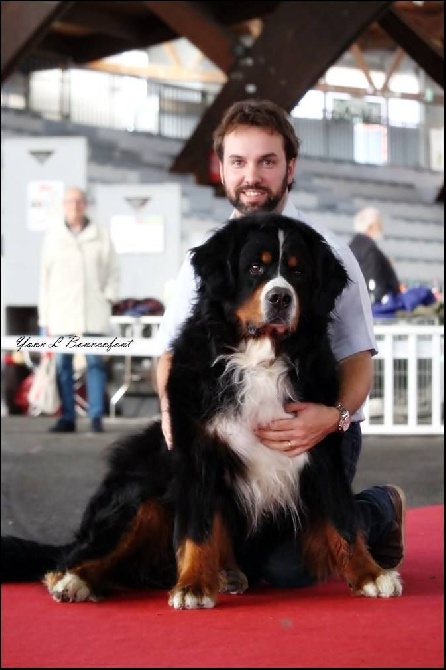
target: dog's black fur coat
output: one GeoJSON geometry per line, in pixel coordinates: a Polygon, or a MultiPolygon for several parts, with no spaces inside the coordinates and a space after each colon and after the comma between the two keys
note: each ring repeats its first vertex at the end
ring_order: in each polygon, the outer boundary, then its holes
{"type": "MultiPolygon", "coordinates": [[[[272,353],[264,368],[284,365],[273,384],[286,384],[279,401],[283,403],[292,398],[332,406],[337,401],[339,390],[338,367],[331,350],[328,329],[335,302],[349,282],[346,270],[322,237],[306,224],[274,214],[248,216],[228,222],[205,243],[192,251],[192,263],[199,282],[197,297],[191,314],[174,343],[172,365],[167,386],[174,448],[168,451],[161,429],[161,420],[154,420],[140,433],[126,436],[109,449],[107,474],[87,506],[73,542],[61,548],[11,537],[2,537],[2,581],[11,581],[44,578],[55,600],[91,600],[117,587],[173,587],[170,604],[178,608],[210,607],[215,603],[217,590],[244,591],[246,586],[236,560],[242,563],[249,542],[262,548],[281,533],[290,533],[296,525],[307,541],[303,548],[308,568],[319,578],[338,571],[357,592],[383,573],[364,548],[357,522],[353,495],[344,471],[339,433],[331,433],[302,458],[308,458],[290,475],[279,475],[285,482],[267,493],[253,494],[251,488],[256,449],[262,449],[268,466],[261,471],[259,488],[270,486],[265,472],[276,457],[259,443],[247,449],[247,458],[241,453],[237,440],[230,445],[225,420],[245,423],[245,406],[253,399],[239,392],[259,363],[245,360],[236,377],[227,366],[232,354],[268,342],[272,353]],[[345,567],[357,552],[367,556],[367,568],[345,567]],[[265,284],[273,288],[260,300],[267,315],[256,312],[259,293],[265,284]],[[64,583],[63,576],[75,574],[88,589],[64,583]]],[[[250,417],[259,422],[263,410],[254,403],[250,417]]]]}

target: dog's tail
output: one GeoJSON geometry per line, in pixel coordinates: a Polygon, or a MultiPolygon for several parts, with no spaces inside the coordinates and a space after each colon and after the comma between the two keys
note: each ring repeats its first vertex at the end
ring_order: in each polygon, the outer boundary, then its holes
{"type": "Polygon", "coordinates": [[[44,576],[46,572],[53,570],[59,565],[63,556],[70,545],[57,546],[57,545],[46,544],[9,535],[1,535],[1,583],[14,582],[23,582],[40,581],[44,576]]]}

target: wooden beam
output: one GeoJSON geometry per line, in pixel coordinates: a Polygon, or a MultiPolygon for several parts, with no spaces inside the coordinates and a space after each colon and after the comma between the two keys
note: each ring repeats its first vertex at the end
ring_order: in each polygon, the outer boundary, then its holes
{"type": "Polygon", "coordinates": [[[48,56],[57,61],[68,64],[73,63],[82,64],[119,54],[132,49],[145,48],[143,44],[137,44],[109,35],[86,35],[81,38],[51,31],[46,36],[42,43],[37,47],[35,51],[48,56]]]}
{"type": "Polygon", "coordinates": [[[237,38],[227,29],[216,22],[211,15],[198,8],[193,2],[175,1],[165,2],[147,1],[143,3],[155,14],[160,18],[180,37],[186,38],[220,69],[227,73],[235,61],[238,42],[237,38]]]}
{"type": "Polygon", "coordinates": [[[404,50],[400,47],[398,47],[394,54],[394,56],[385,76],[385,79],[381,87],[380,92],[384,92],[388,91],[389,83],[393,75],[398,69],[402,61],[406,55],[404,50]]]}
{"type": "Polygon", "coordinates": [[[142,29],[141,24],[127,17],[123,20],[118,16],[113,16],[108,9],[109,3],[101,3],[100,8],[93,8],[90,3],[78,2],[73,3],[68,13],[64,17],[64,22],[77,25],[87,29],[92,33],[99,33],[116,37],[129,43],[140,43],[142,36],[142,29]]]}
{"type": "Polygon", "coordinates": [[[376,92],[376,86],[372,78],[368,67],[361,50],[359,46],[356,43],[351,45],[350,50],[356,62],[358,67],[363,73],[366,79],[370,89],[370,92],[376,92]]]}
{"type": "Polygon", "coordinates": [[[385,1],[363,2],[291,2],[278,2],[278,7],[268,18],[261,33],[248,54],[241,56],[228,74],[228,81],[201,119],[191,137],[185,144],[170,169],[175,173],[195,173],[197,183],[209,183],[208,170],[212,139],[212,135],[224,112],[234,101],[251,97],[271,99],[288,111],[292,110],[309,89],[315,86],[327,69],[339,59],[370,23],[376,20],[393,3],[385,1]]]}
{"type": "Polygon", "coordinates": [[[170,60],[174,67],[178,68],[182,68],[183,64],[177,50],[173,42],[169,42],[165,44],[164,43],[163,47],[170,60]]]}
{"type": "MultiPolygon", "coordinates": [[[[371,95],[367,89],[363,88],[335,85],[330,85],[323,82],[319,82],[312,88],[315,90],[319,90],[324,92],[348,94],[355,98],[371,95]]],[[[397,97],[401,100],[407,100],[416,101],[422,103],[426,103],[424,93],[398,93],[397,97]]],[[[444,96],[441,94],[434,94],[430,104],[439,105],[444,105],[444,96]]],[[[396,95],[388,90],[384,91],[382,89],[376,92],[376,95],[387,99],[396,97],[396,95]]]]}
{"type": "Polygon", "coordinates": [[[153,63],[143,66],[124,65],[110,61],[100,60],[88,62],[84,67],[87,69],[121,75],[135,76],[151,80],[159,80],[163,82],[178,81],[198,82],[216,84],[224,84],[227,78],[220,70],[208,71],[168,65],[153,63]]]}
{"type": "MultiPolygon", "coordinates": [[[[140,77],[148,80],[198,82],[224,85],[227,81],[227,76],[219,70],[204,70],[200,71],[198,62],[191,63],[192,67],[173,66],[153,63],[143,66],[124,65],[106,60],[98,60],[79,67],[113,74],[140,77]]],[[[311,88],[325,92],[332,92],[352,95],[354,97],[361,97],[369,95],[369,91],[365,88],[327,84],[320,81],[311,88]]],[[[424,93],[399,93],[397,98],[417,101],[425,103],[424,93]]],[[[444,105],[444,95],[434,93],[431,104],[444,105]]],[[[382,89],[376,94],[388,98],[394,96],[388,89],[382,89]]],[[[392,65],[396,65],[397,57],[400,52],[405,56],[403,49],[398,49],[392,65]]],[[[391,66],[386,74],[386,79],[394,72],[395,68],[391,66]]],[[[198,58],[203,59],[203,55],[197,51],[198,58]]]]}
{"type": "Polygon", "coordinates": [[[383,30],[398,44],[402,47],[405,51],[427,74],[430,78],[440,86],[444,88],[444,78],[443,69],[444,61],[443,50],[439,48],[430,40],[428,36],[423,34],[421,30],[404,18],[401,13],[394,8],[392,8],[379,19],[379,23],[383,30]]]}
{"type": "Polygon", "coordinates": [[[63,15],[74,3],[65,1],[43,2],[23,1],[2,1],[1,6],[1,79],[2,83],[13,73],[31,49],[37,46],[48,31],[52,23],[63,15]]]}

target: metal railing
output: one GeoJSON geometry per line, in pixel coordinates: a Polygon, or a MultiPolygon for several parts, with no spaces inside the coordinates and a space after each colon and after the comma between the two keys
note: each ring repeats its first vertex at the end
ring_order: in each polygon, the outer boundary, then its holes
{"type": "MultiPolygon", "coordinates": [[[[218,92],[177,86],[132,76],[95,72],[84,69],[71,68],[64,70],[46,70],[30,75],[28,84],[23,81],[20,87],[6,82],[1,95],[2,108],[29,111],[50,120],[95,127],[150,134],[173,139],[187,140],[218,92]]],[[[416,126],[392,125],[385,117],[372,124],[334,118],[327,109],[323,119],[292,118],[297,133],[304,138],[301,148],[301,156],[356,162],[364,164],[383,164],[425,169],[431,169],[433,156],[429,127],[423,123],[416,126]]]]}
{"type": "Polygon", "coordinates": [[[439,325],[388,324],[390,325],[375,325],[375,331],[379,352],[374,359],[374,385],[365,407],[366,418],[362,425],[363,434],[390,434],[394,435],[433,434],[442,434],[444,430],[444,327],[439,325]]]}

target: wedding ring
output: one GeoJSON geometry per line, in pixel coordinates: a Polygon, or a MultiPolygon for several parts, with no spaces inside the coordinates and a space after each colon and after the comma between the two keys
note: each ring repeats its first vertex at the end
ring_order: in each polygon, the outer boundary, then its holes
{"type": "Polygon", "coordinates": [[[288,440],[288,447],[291,449],[293,445],[292,444],[291,440],[288,440]]]}

